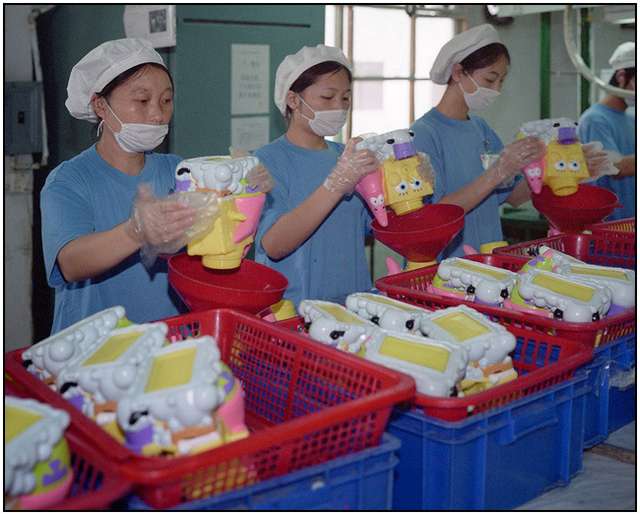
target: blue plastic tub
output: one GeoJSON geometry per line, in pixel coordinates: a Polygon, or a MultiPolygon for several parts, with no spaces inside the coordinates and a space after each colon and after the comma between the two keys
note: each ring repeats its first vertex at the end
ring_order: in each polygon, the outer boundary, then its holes
{"type": "Polygon", "coordinates": [[[588,448],[603,442],[613,432],[636,419],[636,382],[635,378],[636,358],[636,334],[631,334],[595,349],[593,361],[583,367],[587,374],[590,392],[587,396],[585,419],[585,435],[584,447],[588,448]]]}
{"type": "MultiPolygon", "coordinates": [[[[279,477],[261,482],[255,485],[217,496],[174,506],[172,510],[389,510],[392,503],[393,471],[398,462],[395,454],[400,446],[399,439],[384,433],[381,445],[372,448],[279,477]]],[[[135,496],[131,496],[123,502],[126,508],[132,510],[149,510],[154,509],[135,496]]]]}
{"type": "Polygon", "coordinates": [[[394,483],[393,510],[475,509],[512,509],[536,497],[548,489],[569,483],[572,477],[582,469],[584,414],[586,397],[589,391],[586,373],[582,370],[565,382],[513,402],[493,411],[481,413],[462,421],[448,422],[425,416],[422,412],[395,410],[387,430],[402,441],[394,483]]]}

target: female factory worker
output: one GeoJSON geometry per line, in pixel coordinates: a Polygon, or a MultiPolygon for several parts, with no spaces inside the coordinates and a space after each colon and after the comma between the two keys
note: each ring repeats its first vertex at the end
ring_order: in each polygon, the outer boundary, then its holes
{"type": "Polygon", "coordinates": [[[432,202],[456,204],[465,209],[465,224],[463,230],[445,251],[445,257],[463,255],[463,243],[478,249],[482,243],[503,240],[498,207],[505,201],[518,206],[530,197],[526,181],[504,187],[523,167],[542,156],[544,152],[544,144],[536,138],[526,138],[512,143],[504,147],[498,136],[482,118],[468,114],[470,110],[480,110],[486,108],[498,97],[510,63],[509,53],[500,40],[496,30],[491,25],[485,24],[461,33],[445,44],[439,53],[431,70],[430,77],[437,84],[448,85],[438,104],[414,123],[415,147],[428,154],[436,174],[435,190],[432,202]],[[497,160],[485,170],[482,162],[499,154],[497,160]]]}
{"type": "Polygon", "coordinates": [[[378,163],[372,151],[355,151],[356,140],[350,140],[346,146],[325,140],[325,136],[336,135],[345,123],[351,95],[351,65],[339,49],[322,45],[314,47],[304,47],[295,54],[287,56],[276,71],[274,98],[276,105],[289,124],[285,134],[254,153],[273,175],[275,186],[269,194],[257,234],[256,260],[278,270],[288,278],[290,285],[284,297],[297,304],[304,299],[320,299],[342,302],[348,293],[370,289],[371,285],[364,247],[364,239],[370,217],[364,203],[352,192],[361,177],[376,170],[378,163]]]}
{"type": "MultiPolygon", "coordinates": [[[[613,220],[635,216],[636,202],[635,158],[636,148],[636,138],[635,117],[625,113],[627,107],[635,104],[635,98],[627,99],[608,94],[601,101],[593,105],[580,116],[578,132],[582,142],[600,141],[605,149],[620,156],[616,165],[619,171],[617,175],[603,177],[598,180],[598,184],[611,190],[617,195],[623,207],[615,210],[609,218],[613,220]]],[[[635,91],[636,85],[636,55],[634,42],[625,42],[618,46],[608,62],[614,71],[610,84],[619,88],[635,91]]]]}
{"type": "Polygon", "coordinates": [[[168,194],[175,184],[174,169],[180,157],[150,152],[164,140],[173,110],[173,89],[172,80],[160,56],[147,41],[139,39],[122,39],[103,43],[83,57],[72,69],[68,83],[66,107],[74,118],[100,123],[98,142],[73,158],[62,163],[51,172],[41,193],[42,229],[45,264],[49,285],[55,288],[55,309],[52,332],[56,332],[100,310],[116,305],[124,306],[129,320],[142,322],[178,314],[176,306],[170,297],[166,271],[159,262],[148,272],[142,264],[138,251],[144,245],[156,245],[179,239],[193,221],[193,210],[172,202],[156,199],[168,194]],[[139,186],[146,185],[136,197],[139,186]]]}

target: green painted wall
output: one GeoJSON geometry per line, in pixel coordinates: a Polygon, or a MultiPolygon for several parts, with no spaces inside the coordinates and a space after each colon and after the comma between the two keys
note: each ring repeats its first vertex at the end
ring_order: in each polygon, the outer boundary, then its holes
{"type": "MultiPolygon", "coordinates": [[[[324,39],[324,5],[185,5],[177,4],[177,47],[159,50],[171,69],[176,85],[175,113],[166,149],[186,157],[226,153],[230,142],[230,44],[270,44],[270,100],[273,93],[273,79],[277,66],[285,55],[297,51],[301,46],[321,43],[324,39]]],[[[122,19],[124,5],[59,5],[39,18],[38,27],[44,78],[52,166],[68,159],[92,144],[95,139],[95,128],[86,122],[73,119],[64,108],[67,82],[71,68],[87,52],[104,41],[125,37],[122,19]]],[[[270,138],[275,138],[285,130],[280,115],[271,101],[270,138]]]]}

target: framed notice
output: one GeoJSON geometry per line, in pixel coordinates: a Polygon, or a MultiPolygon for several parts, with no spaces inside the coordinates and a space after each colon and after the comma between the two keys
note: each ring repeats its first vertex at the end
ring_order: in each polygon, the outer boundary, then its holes
{"type": "Polygon", "coordinates": [[[231,115],[252,114],[264,114],[269,112],[269,45],[259,45],[231,44],[231,115]]]}

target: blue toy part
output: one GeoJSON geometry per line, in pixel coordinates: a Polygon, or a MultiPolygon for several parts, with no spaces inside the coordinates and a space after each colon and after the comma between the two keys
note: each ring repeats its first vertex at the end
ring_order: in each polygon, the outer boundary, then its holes
{"type": "Polygon", "coordinates": [[[400,332],[406,332],[414,334],[418,334],[420,329],[420,322],[423,316],[427,315],[431,313],[418,307],[395,300],[385,296],[371,293],[353,293],[346,298],[346,307],[359,316],[377,325],[382,329],[400,332]]]}
{"type": "Polygon", "coordinates": [[[77,356],[86,352],[99,345],[107,339],[112,331],[119,323],[124,321],[125,309],[121,306],[115,306],[99,312],[74,324],[27,349],[22,356],[23,362],[28,371],[49,384],[53,385],[60,371],[77,356]]]}

